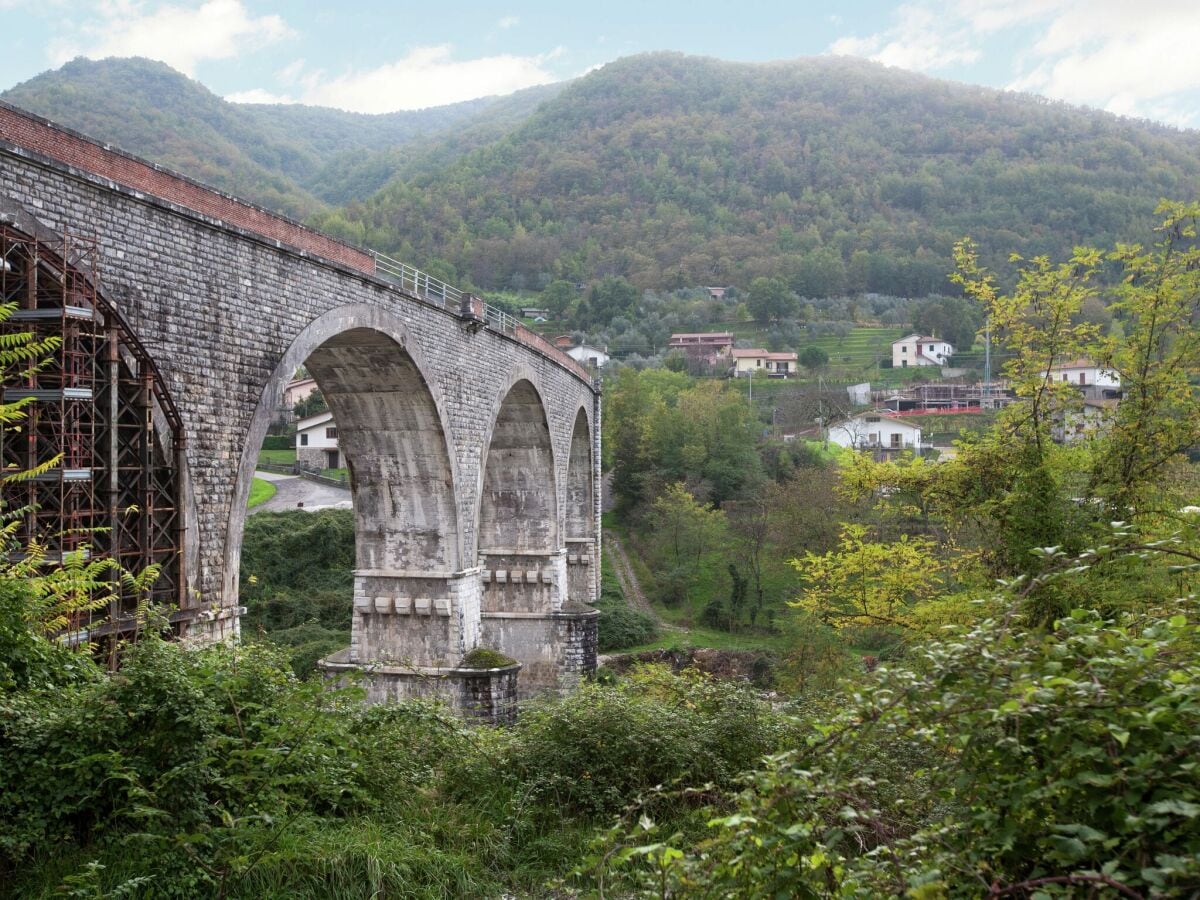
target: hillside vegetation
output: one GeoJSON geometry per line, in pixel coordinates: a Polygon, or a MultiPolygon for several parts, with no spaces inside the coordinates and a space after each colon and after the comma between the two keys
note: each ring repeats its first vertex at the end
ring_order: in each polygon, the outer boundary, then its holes
{"type": "MultiPolygon", "coordinates": [[[[622,59],[570,84],[506,137],[450,162],[394,181],[377,195],[324,220],[328,227],[419,260],[445,256],[462,276],[483,287],[538,287],[547,278],[587,281],[603,275],[622,275],[640,287],[666,288],[708,283],[747,285],[757,275],[782,275],[800,296],[820,297],[861,290],[916,296],[948,289],[952,242],[970,232],[982,247],[1028,254],[1068,253],[1075,244],[1105,244],[1148,227],[1160,197],[1192,198],[1200,168],[1200,137],[1023,96],[953,84],[845,58],[819,58],[767,65],[734,64],[669,53],[622,59]]],[[[1011,271],[1000,255],[989,261],[1011,271]]]]}
{"type": "Polygon", "coordinates": [[[231,104],[163,63],[141,58],[93,61],[79,58],[1,93],[1,99],[234,194],[295,217],[308,218],[330,203],[370,194],[390,178],[404,158],[403,150],[429,136],[453,129],[462,133],[457,140],[471,146],[472,135],[522,116],[554,88],[535,88],[502,98],[490,97],[426,110],[370,115],[299,105],[231,104]]]}
{"type": "Polygon", "coordinates": [[[1008,93],[944,82],[856,60],[823,57],[752,66],[668,53],[625,58],[569,83],[435,109],[370,116],[317,108],[230,104],[161,64],[140,60],[75,61],[7,91],[4,99],[332,231],[482,289],[539,290],[555,278],[579,283],[620,275],[640,288],[666,289],[710,283],[747,286],[757,276],[781,276],[800,297],[824,297],[866,291],[916,297],[948,290],[952,242],[970,232],[983,249],[984,261],[1012,281],[1006,253],[1067,255],[1076,244],[1105,245],[1150,227],[1160,197],[1192,199],[1200,172],[1200,135],[1008,93]]]}

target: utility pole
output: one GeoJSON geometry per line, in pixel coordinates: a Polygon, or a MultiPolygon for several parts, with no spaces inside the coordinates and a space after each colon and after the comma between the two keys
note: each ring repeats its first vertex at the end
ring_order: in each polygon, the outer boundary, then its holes
{"type": "Polygon", "coordinates": [[[989,402],[982,405],[986,406],[990,406],[991,392],[991,372],[990,349],[990,314],[985,321],[985,370],[984,377],[983,398],[989,402]]]}

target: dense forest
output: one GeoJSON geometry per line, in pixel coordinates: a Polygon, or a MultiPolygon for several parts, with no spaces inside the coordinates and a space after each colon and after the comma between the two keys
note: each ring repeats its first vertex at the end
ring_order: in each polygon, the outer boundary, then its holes
{"type": "Polygon", "coordinates": [[[1153,206],[1163,197],[1193,199],[1200,170],[1200,135],[1025,96],[954,84],[846,58],[816,58],[752,66],[668,53],[624,58],[567,84],[420,112],[367,116],[310,108],[233,105],[159,64],[136,60],[76,61],[7,91],[2,98],[297,216],[348,239],[374,247],[478,289],[542,290],[555,279],[581,284],[619,276],[638,288],[665,290],[708,284],[747,286],[757,277],[777,277],[801,297],[818,298],[868,291],[910,297],[946,292],[954,242],[968,233],[980,242],[987,263],[1011,280],[1007,253],[1065,255],[1077,244],[1107,245],[1151,226],[1153,206]]]}

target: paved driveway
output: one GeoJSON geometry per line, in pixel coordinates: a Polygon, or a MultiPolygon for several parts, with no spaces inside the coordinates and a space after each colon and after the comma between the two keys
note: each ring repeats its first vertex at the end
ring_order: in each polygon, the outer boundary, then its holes
{"type": "Polygon", "coordinates": [[[300,508],[309,511],[331,508],[352,509],[351,494],[348,488],[341,488],[320,484],[295,476],[256,471],[256,477],[272,482],[277,487],[277,493],[268,501],[248,511],[251,515],[261,512],[279,512],[300,508]]]}

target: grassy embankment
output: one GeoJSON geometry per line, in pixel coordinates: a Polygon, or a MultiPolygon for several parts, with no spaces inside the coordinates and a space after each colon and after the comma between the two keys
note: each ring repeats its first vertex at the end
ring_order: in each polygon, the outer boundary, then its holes
{"type": "Polygon", "coordinates": [[[268,501],[274,496],[277,491],[276,487],[273,483],[257,477],[253,479],[247,507],[252,509],[268,501]]]}
{"type": "Polygon", "coordinates": [[[292,465],[296,460],[296,452],[294,448],[273,450],[261,449],[259,455],[258,462],[276,465],[292,465]]]}

